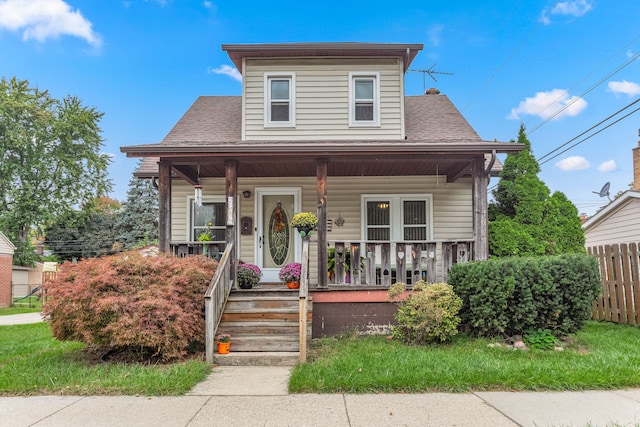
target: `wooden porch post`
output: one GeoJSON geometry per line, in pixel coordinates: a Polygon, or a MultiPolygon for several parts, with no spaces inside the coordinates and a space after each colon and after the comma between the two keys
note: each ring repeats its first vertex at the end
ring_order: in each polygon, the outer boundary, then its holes
{"type": "Polygon", "coordinates": [[[160,160],[159,165],[159,174],[158,178],[159,200],[159,251],[162,253],[166,253],[170,251],[171,230],[171,165],[169,162],[160,160]]]}
{"type": "Polygon", "coordinates": [[[326,191],[328,168],[328,159],[318,159],[316,164],[317,180],[317,191],[318,241],[317,248],[318,270],[318,288],[328,288],[326,269],[328,255],[327,252],[327,224],[326,201],[327,196],[326,191]]]}
{"type": "Polygon", "coordinates": [[[227,245],[231,244],[233,245],[233,249],[230,255],[230,278],[234,284],[234,288],[236,288],[237,284],[235,280],[237,259],[237,244],[236,240],[237,230],[236,220],[237,214],[237,161],[233,160],[225,161],[225,185],[227,217],[226,226],[226,234],[225,239],[227,245]]]}
{"type": "Polygon", "coordinates": [[[489,178],[488,173],[485,169],[485,162],[484,158],[476,158],[473,164],[473,207],[474,205],[473,219],[475,242],[473,254],[475,260],[484,260],[488,259],[488,203],[487,199],[488,195],[487,191],[489,178]]]}

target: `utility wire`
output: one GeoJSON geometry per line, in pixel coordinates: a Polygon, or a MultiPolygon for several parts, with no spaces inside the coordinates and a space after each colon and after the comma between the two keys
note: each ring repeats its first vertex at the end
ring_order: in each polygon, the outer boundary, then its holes
{"type": "MultiPolygon", "coordinates": [[[[629,113],[599,130],[593,134],[572,145],[569,147],[544,161],[540,163],[540,165],[544,164],[553,159],[564,153],[585,141],[589,139],[610,127],[631,115],[640,110],[640,106],[638,108],[629,113]]],[[[637,103],[640,99],[636,101],[637,103]]]]}
{"type": "MultiPolygon", "coordinates": [[[[528,135],[530,135],[548,122],[556,117],[580,99],[584,99],[584,96],[599,86],[608,79],[627,66],[636,59],[640,56],[640,52],[626,61],[611,72],[602,78],[578,96],[573,99],[546,119],[534,127],[532,130],[528,131],[528,135]]],[[[552,105],[562,97],[562,95],[551,103],[547,105],[544,109],[536,114],[540,114],[552,105]]]]}
{"type": "MultiPolygon", "coordinates": [[[[605,80],[624,68],[640,56],[640,53],[630,58],[615,70],[604,77],[596,84],[583,93],[549,118],[546,119],[528,132],[528,136],[544,125],[579,99],[601,84],[605,80]]],[[[569,92],[593,74],[605,64],[625,49],[626,49],[640,38],[640,34],[611,55],[604,61],[596,67],[588,74],[573,85],[566,91],[569,92]]],[[[561,99],[563,95],[561,95],[537,113],[540,114],[561,99]]],[[[514,137],[515,133],[513,133],[505,140],[509,140],[514,137]]]]}
{"type": "Polygon", "coordinates": [[[578,135],[553,150],[538,158],[538,162],[546,158],[555,152],[561,149],[572,142],[610,119],[630,107],[639,102],[640,102],[640,98],[612,114],[578,135]]]}

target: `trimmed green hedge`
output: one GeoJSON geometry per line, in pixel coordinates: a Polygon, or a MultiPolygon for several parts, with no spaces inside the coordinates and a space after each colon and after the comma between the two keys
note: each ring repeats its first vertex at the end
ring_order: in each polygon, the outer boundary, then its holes
{"type": "Polygon", "coordinates": [[[537,329],[548,329],[557,334],[573,333],[582,328],[585,320],[589,319],[593,302],[599,296],[601,284],[597,261],[588,255],[576,254],[564,254],[566,255],[531,258],[504,258],[486,261],[456,264],[452,266],[448,282],[464,302],[459,314],[463,325],[474,335],[487,336],[523,334],[526,330],[537,329]]]}

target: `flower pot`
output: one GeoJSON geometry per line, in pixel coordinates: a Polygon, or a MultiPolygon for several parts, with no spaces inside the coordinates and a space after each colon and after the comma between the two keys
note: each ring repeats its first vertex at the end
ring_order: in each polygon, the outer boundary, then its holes
{"type": "Polygon", "coordinates": [[[218,353],[221,354],[228,354],[230,350],[230,342],[218,342],[218,353]]]}
{"type": "Polygon", "coordinates": [[[310,236],[312,233],[313,228],[309,226],[296,226],[297,229],[301,236],[310,236]]]}
{"type": "Polygon", "coordinates": [[[248,282],[239,282],[239,287],[242,289],[250,289],[252,288],[252,284],[248,282]]]}
{"type": "Polygon", "coordinates": [[[287,287],[290,289],[298,289],[300,286],[300,281],[291,281],[287,283],[287,287]]]}

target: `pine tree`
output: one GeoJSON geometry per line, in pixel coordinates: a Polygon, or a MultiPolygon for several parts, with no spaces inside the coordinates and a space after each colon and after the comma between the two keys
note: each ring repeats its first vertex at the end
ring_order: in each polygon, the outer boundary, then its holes
{"type": "Polygon", "coordinates": [[[531,144],[526,135],[524,125],[521,125],[518,136],[518,142],[524,145],[525,149],[518,153],[508,155],[505,161],[498,186],[493,192],[494,200],[489,206],[489,244],[490,254],[494,256],[535,256],[552,254],[584,252],[584,236],[577,210],[564,194],[557,192],[551,196],[548,187],[536,176],[540,171],[540,167],[531,150],[531,144]]]}
{"type": "Polygon", "coordinates": [[[158,204],[158,192],[151,180],[133,177],[129,183],[129,188],[127,194],[127,200],[116,224],[116,228],[118,231],[118,241],[127,249],[146,244],[157,242],[158,238],[158,217],[159,213],[158,204]]]}

